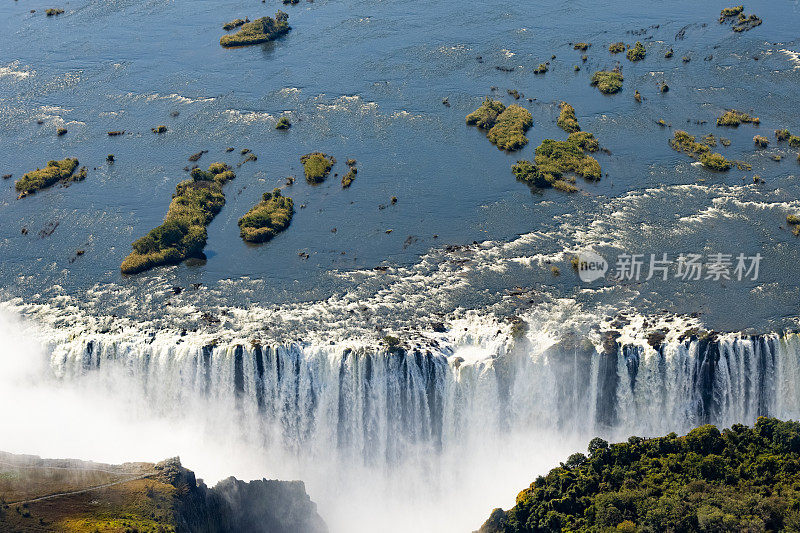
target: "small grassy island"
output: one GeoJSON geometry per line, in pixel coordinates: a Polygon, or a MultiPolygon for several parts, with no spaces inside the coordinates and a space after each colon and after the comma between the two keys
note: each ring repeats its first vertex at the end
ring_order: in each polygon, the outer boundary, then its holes
{"type": "Polygon", "coordinates": [[[569,104],[562,101],[559,106],[560,110],[559,116],[557,120],[557,125],[562,129],[568,133],[578,132],[580,128],[576,117],[574,108],[569,104]]]}
{"type": "Polygon", "coordinates": [[[669,142],[671,147],[677,151],[683,152],[687,154],[691,157],[699,160],[703,166],[711,170],[722,171],[726,171],[730,169],[733,163],[725,158],[720,154],[711,152],[711,146],[716,145],[716,141],[711,137],[704,138],[704,142],[696,142],[695,137],[682,130],[675,130],[673,138],[669,142]]]}
{"type": "Polygon", "coordinates": [[[604,94],[613,94],[619,92],[622,88],[623,76],[618,70],[614,70],[610,71],[598,71],[594,73],[591,79],[591,85],[596,87],[604,94]]]}
{"type": "Polygon", "coordinates": [[[640,41],[636,41],[635,45],[627,51],[626,56],[628,60],[633,61],[638,61],[644,59],[646,55],[646,49],[640,41]]]}
{"type": "Polygon", "coordinates": [[[288,117],[284,116],[278,120],[276,124],[275,129],[280,130],[285,130],[290,128],[291,127],[291,123],[288,117]]]}
{"type": "Polygon", "coordinates": [[[177,186],[163,223],[132,244],[133,250],[121,264],[122,274],[135,274],[162,265],[174,264],[191,257],[201,257],[206,243],[207,233],[206,227],[225,205],[225,197],[221,187],[228,181],[236,177],[226,164],[217,162],[211,165],[207,172],[197,168],[192,170],[190,179],[180,182],[177,186]]]}
{"type": "Polygon", "coordinates": [[[525,146],[528,142],[525,132],[533,125],[532,116],[528,110],[518,105],[511,105],[507,107],[499,101],[487,98],[478,109],[466,117],[466,123],[487,131],[487,138],[500,149],[512,151],[525,146]]]}
{"type": "Polygon", "coordinates": [[[224,47],[232,47],[252,45],[267,42],[287,33],[291,28],[288,23],[288,14],[279,10],[275,15],[275,18],[269,17],[263,17],[250,22],[243,23],[240,28],[236,33],[222,36],[219,43],[224,47]]]}
{"type": "Polygon", "coordinates": [[[626,48],[624,42],[617,42],[609,45],[609,51],[613,54],[624,52],[626,48]]]}
{"type": "Polygon", "coordinates": [[[50,17],[59,15],[64,13],[64,10],[59,8],[49,8],[45,10],[45,12],[46,16],[50,17]]]}
{"type": "Polygon", "coordinates": [[[301,163],[303,164],[305,177],[308,182],[313,184],[323,182],[328,175],[332,167],[336,162],[335,158],[326,154],[319,152],[312,152],[301,157],[301,163]]]}
{"type": "Polygon", "coordinates": [[[800,423],[760,417],[753,428],[738,424],[721,432],[713,425],[700,426],[681,438],[673,433],[663,437],[649,439],[630,437],[627,443],[610,444],[600,438],[593,438],[588,445],[588,456],[577,452],[544,476],[540,476],[517,496],[516,505],[510,510],[495,509],[478,533],[579,532],[606,532],[666,531],[681,532],[712,531],[794,531],[800,523],[800,511],[796,504],[800,496],[797,473],[800,462],[800,423]]]}
{"type": "Polygon", "coordinates": [[[728,110],[719,117],[718,117],[716,122],[717,126],[726,126],[737,127],[742,123],[750,123],[756,125],[760,124],[760,119],[757,117],[753,117],[745,113],[732,109],[728,110]]]}
{"type": "Polygon", "coordinates": [[[581,131],[572,106],[562,101],[560,108],[559,126],[568,131],[560,122],[564,122],[572,129],[566,141],[546,139],[536,148],[534,161],[521,160],[512,166],[512,172],[517,179],[537,188],[554,188],[566,192],[575,192],[579,190],[575,185],[575,174],[591,181],[599,180],[601,176],[601,169],[598,161],[584,152],[598,152],[599,144],[592,133],[581,131]]]}
{"type": "Polygon", "coordinates": [[[77,173],[75,171],[79,163],[78,159],[74,158],[66,158],[59,161],[53,160],[49,161],[46,167],[28,172],[15,182],[15,189],[19,194],[18,198],[23,198],[40,190],[49,187],[58,182],[65,184],[85,179],[87,172],[86,168],[82,167],[77,173]]]}
{"type": "Polygon", "coordinates": [[[343,176],[341,182],[342,188],[348,188],[352,183],[356,177],[357,174],[356,161],[355,159],[348,159],[346,162],[349,168],[348,172],[343,176]]]}
{"type": "Polygon", "coordinates": [[[720,23],[732,22],[732,27],[735,32],[740,32],[747,31],[762,24],[763,20],[754,14],[749,15],[749,16],[744,13],[744,5],[722,9],[719,20],[720,23]]]}
{"type": "Polygon", "coordinates": [[[276,188],[271,192],[264,193],[261,201],[248,211],[238,222],[241,238],[247,242],[254,243],[262,243],[271,239],[289,226],[294,213],[293,202],[291,198],[282,196],[280,188],[276,188]]]}

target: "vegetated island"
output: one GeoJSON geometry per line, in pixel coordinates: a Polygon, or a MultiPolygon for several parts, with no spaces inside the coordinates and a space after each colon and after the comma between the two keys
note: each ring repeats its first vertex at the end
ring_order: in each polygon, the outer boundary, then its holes
{"type": "Polygon", "coordinates": [[[592,133],[581,131],[572,106],[563,101],[560,105],[560,114],[557,122],[560,127],[570,133],[566,141],[546,139],[536,148],[534,161],[520,160],[512,166],[512,172],[517,179],[535,187],[542,188],[550,187],[566,192],[577,192],[578,188],[574,185],[575,177],[568,174],[578,175],[590,181],[599,180],[601,176],[601,169],[598,161],[584,152],[598,152],[599,144],[592,133]]]}
{"type": "Polygon", "coordinates": [[[725,8],[721,11],[719,19],[720,23],[732,22],[732,29],[736,32],[740,32],[747,31],[762,24],[763,20],[754,14],[748,15],[750,16],[744,14],[744,5],[729,8],[725,8]]]}
{"type": "Polygon", "coordinates": [[[613,54],[624,52],[626,48],[624,42],[616,42],[609,45],[609,52],[613,54]]]}
{"type": "Polygon", "coordinates": [[[746,113],[733,109],[725,111],[720,117],[718,117],[716,122],[717,126],[726,126],[737,127],[742,123],[750,123],[754,125],[759,125],[761,120],[757,117],[753,117],[746,113]]]}
{"type": "Polygon", "coordinates": [[[622,89],[623,75],[616,69],[609,71],[598,71],[594,73],[591,79],[591,85],[596,86],[601,93],[606,94],[613,94],[618,92],[622,89]]]}
{"type": "Polygon", "coordinates": [[[709,169],[719,171],[726,171],[730,169],[733,163],[722,156],[721,154],[712,152],[711,147],[716,145],[716,140],[711,136],[706,136],[702,142],[697,142],[695,137],[682,130],[675,130],[672,138],[669,142],[670,146],[677,151],[685,153],[691,157],[699,160],[702,165],[709,169]]]}
{"type": "Polygon", "coordinates": [[[210,533],[261,532],[287,532],[324,533],[328,530],[300,481],[258,480],[246,482],[230,477],[219,482],[212,488],[207,486],[175,458],[157,463],[128,463],[117,465],[62,459],[44,459],[29,455],[16,455],[0,452],[0,502],[0,531],[29,532],[108,532],[169,533],[195,531],[210,533]]]}
{"type": "Polygon", "coordinates": [[[627,59],[631,61],[638,61],[644,59],[646,55],[646,50],[644,46],[640,41],[636,41],[635,45],[628,50],[626,54],[627,59]]]}
{"type": "Polygon", "coordinates": [[[486,135],[488,139],[500,149],[511,151],[521,148],[529,142],[524,133],[533,125],[532,115],[527,109],[515,104],[506,107],[503,103],[487,97],[480,107],[466,117],[466,125],[473,125],[483,130],[487,131],[486,135]]]}
{"type": "Polygon", "coordinates": [[[267,242],[280,232],[288,228],[294,213],[293,200],[282,195],[280,188],[276,188],[271,192],[264,193],[261,201],[248,211],[238,222],[240,229],[240,235],[243,240],[250,243],[260,243],[267,242]]]}
{"type": "Polygon", "coordinates": [[[141,238],[132,243],[133,250],[121,264],[122,274],[136,274],[161,265],[176,264],[190,257],[202,257],[202,252],[207,240],[207,226],[225,204],[225,197],[221,187],[236,176],[225,163],[212,163],[207,172],[195,167],[191,172],[191,178],[180,182],[177,186],[163,223],[141,238]]]}
{"type": "MultiPolygon", "coordinates": [[[[269,17],[262,17],[251,22],[246,22],[240,25],[239,29],[236,33],[222,36],[219,43],[224,47],[232,47],[253,45],[271,41],[289,32],[291,28],[288,23],[288,14],[280,10],[275,13],[275,18],[269,17]]],[[[233,23],[239,23],[236,19],[233,23]]]]}
{"type": "Polygon", "coordinates": [[[760,417],[753,428],[738,424],[721,432],[713,425],[701,426],[680,437],[673,433],[657,438],[630,437],[627,443],[609,444],[601,438],[593,438],[588,445],[589,456],[577,452],[544,476],[540,476],[517,496],[516,505],[510,510],[495,509],[478,533],[579,532],[625,532],[654,531],[690,532],[749,531],[795,531],[800,525],[800,484],[796,481],[800,467],[800,423],[760,417]]]}
{"type": "Polygon", "coordinates": [[[358,171],[356,167],[356,159],[349,159],[345,162],[349,168],[348,172],[343,176],[341,182],[342,188],[349,188],[352,183],[356,177],[358,171]]]}
{"type": "Polygon", "coordinates": [[[323,182],[329,174],[332,167],[336,162],[336,158],[320,152],[313,152],[308,154],[301,156],[301,162],[304,167],[304,175],[308,183],[317,184],[323,182]]]}
{"type": "Polygon", "coordinates": [[[75,171],[79,164],[78,158],[66,158],[60,161],[54,160],[49,161],[46,167],[28,172],[15,182],[15,188],[19,194],[18,199],[23,198],[40,190],[51,186],[56,183],[68,184],[72,182],[81,181],[86,178],[87,172],[86,167],[82,167],[77,173],[75,171]]]}

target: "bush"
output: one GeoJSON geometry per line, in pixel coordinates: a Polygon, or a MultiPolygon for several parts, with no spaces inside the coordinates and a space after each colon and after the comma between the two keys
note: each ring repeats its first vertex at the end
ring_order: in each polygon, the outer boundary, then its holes
{"type": "Polygon", "coordinates": [[[284,116],[279,119],[276,124],[275,129],[282,130],[288,129],[291,127],[291,123],[289,119],[289,118],[284,116]]]}
{"type": "Polygon", "coordinates": [[[695,137],[682,130],[675,130],[673,137],[669,142],[671,147],[677,151],[683,152],[694,158],[698,159],[705,167],[712,170],[725,171],[731,168],[732,162],[724,158],[721,154],[715,153],[711,153],[709,144],[717,144],[713,137],[706,137],[703,143],[696,142],[695,137]]]}
{"type": "MultiPolygon", "coordinates": [[[[76,158],[66,158],[60,161],[50,160],[45,168],[29,172],[23,175],[20,179],[15,182],[15,188],[20,194],[20,198],[24,197],[37,191],[49,187],[57,182],[78,181],[84,178],[73,179],[73,174],[79,163],[76,158]]],[[[85,169],[82,169],[83,177],[85,177],[85,169]]]]}
{"type": "Polygon", "coordinates": [[[528,110],[518,105],[511,105],[506,108],[497,118],[495,125],[488,131],[487,138],[500,149],[512,151],[526,145],[528,141],[524,134],[533,125],[532,116],[528,110]]]}
{"type": "Polygon", "coordinates": [[[275,15],[274,19],[270,17],[263,17],[247,23],[244,23],[236,33],[229,35],[224,35],[220,40],[220,44],[224,47],[244,46],[257,44],[267,42],[287,33],[291,28],[288,24],[288,15],[282,11],[278,11],[275,15]]]}
{"type": "Polygon", "coordinates": [[[248,211],[238,222],[240,229],[240,235],[243,240],[253,243],[262,243],[269,240],[289,226],[294,212],[292,198],[282,196],[280,189],[276,188],[271,192],[264,193],[261,201],[248,211]]]}
{"type": "Polygon", "coordinates": [[[207,235],[206,227],[226,203],[221,186],[235,176],[224,163],[213,163],[207,172],[195,168],[191,174],[191,179],[180,182],[177,186],[163,223],[132,244],[133,250],[121,264],[122,274],[135,274],[157,266],[177,263],[187,258],[200,256],[206,243],[207,235]]]}
{"type": "Polygon", "coordinates": [[[737,127],[742,123],[751,123],[755,125],[760,123],[759,117],[752,117],[746,113],[741,112],[734,109],[730,110],[728,110],[719,117],[716,122],[718,126],[726,126],[737,127]]]}
{"type": "Polygon", "coordinates": [[[154,133],[159,134],[163,133],[167,131],[167,127],[164,125],[160,125],[158,126],[150,129],[154,133]]]}
{"type": "Polygon", "coordinates": [[[222,26],[225,31],[229,31],[233,29],[241,26],[247,22],[249,22],[249,20],[241,19],[235,19],[235,20],[225,23],[222,26]]]}
{"type": "Polygon", "coordinates": [[[355,178],[357,173],[357,169],[355,167],[351,167],[348,171],[342,178],[341,182],[342,188],[347,188],[351,185],[355,178]]]}
{"type": "Polygon", "coordinates": [[[50,17],[53,16],[59,15],[64,13],[64,10],[59,8],[49,8],[45,10],[46,16],[50,17]]]}
{"type": "Polygon", "coordinates": [[[557,125],[567,132],[570,133],[579,131],[580,127],[576,117],[574,108],[569,104],[562,101],[559,107],[560,109],[560,113],[557,121],[557,125]]]}
{"type": "Polygon", "coordinates": [[[791,135],[788,129],[783,129],[779,130],[775,130],[775,134],[777,141],[785,141],[789,139],[791,135]]]}
{"type": "Polygon", "coordinates": [[[757,135],[753,137],[753,140],[755,145],[761,148],[765,148],[769,145],[769,141],[765,136],[757,135]]]}
{"type": "Polygon", "coordinates": [[[319,152],[312,152],[301,157],[301,162],[304,167],[304,172],[306,180],[310,183],[322,183],[328,175],[332,167],[336,162],[334,158],[323,153],[319,152]]]}
{"type": "Polygon", "coordinates": [[[621,73],[617,71],[596,71],[591,78],[591,86],[597,86],[600,91],[605,94],[613,94],[619,92],[622,87],[623,77],[621,73]]]}
{"type": "Polygon", "coordinates": [[[505,109],[505,105],[499,101],[488,98],[486,98],[479,108],[473,112],[466,116],[466,121],[467,125],[474,125],[480,129],[489,130],[494,126],[498,117],[505,109]]]}
{"type": "Polygon", "coordinates": [[[626,56],[628,60],[633,61],[638,61],[643,59],[646,55],[646,50],[643,44],[638,40],[633,47],[628,50],[626,56]]]}
{"type": "Polygon", "coordinates": [[[617,42],[611,44],[608,49],[612,54],[616,54],[619,53],[624,52],[626,48],[624,43],[622,42],[617,42]]]}
{"type": "Polygon", "coordinates": [[[586,51],[590,45],[589,43],[581,42],[579,43],[575,43],[573,47],[574,50],[577,50],[586,51]]]}

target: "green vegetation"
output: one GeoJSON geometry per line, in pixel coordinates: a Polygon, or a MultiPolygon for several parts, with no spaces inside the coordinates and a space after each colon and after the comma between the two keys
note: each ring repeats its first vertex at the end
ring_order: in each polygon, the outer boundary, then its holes
{"type": "Polygon", "coordinates": [[[797,482],[797,473],[800,468],[800,424],[761,417],[752,429],[739,423],[721,432],[712,425],[700,426],[681,438],[673,433],[663,437],[650,439],[630,437],[627,443],[609,444],[601,438],[593,438],[588,445],[588,456],[577,452],[544,476],[540,476],[517,496],[516,505],[506,512],[496,508],[479,533],[575,532],[580,533],[616,531],[718,532],[723,531],[796,531],[800,525],[800,486],[797,482]]]}
{"type": "Polygon", "coordinates": [[[223,30],[228,31],[241,26],[250,21],[247,19],[235,19],[235,20],[225,23],[222,25],[223,30]]]}
{"type": "Polygon", "coordinates": [[[733,25],[733,30],[736,32],[740,32],[747,31],[761,25],[763,21],[758,17],[754,13],[746,17],[742,12],[738,17],[736,21],[733,25]]]}
{"type": "Polygon", "coordinates": [[[571,133],[568,137],[568,141],[575,144],[585,151],[593,153],[599,151],[599,143],[592,133],[588,132],[579,131],[571,133]]]}
{"type": "Polygon", "coordinates": [[[220,44],[225,47],[230,47],[252,45],[267,42],[273,40],[282,35],[287,33],[291,28],[288,24],[288,15],[281,11],[277,11],[274,19],[270,17],[263,17],[247,23],[243,24],[237,32],[233,34],[223,36],[220,40],[220,44]]]}
{"type": "Polygon", "coordinates": [[[341,182],[342,188],[347,188],[351,185],[355,178],[357,174],[357,168],[351,167],[348,171],[342,178],[341,182]]]}
{"type": "Polygon", "coordinates": [[[177,186],[163,223],[132,244],[133,250],[120,265],[123,274],[135,274],[160,265],[175,264],[190,257],[200,257],[206,243],[207,235],[206,227],[225,204],[225,197],[221,187],[228,181],[235,178],[235,174],[224,163],[213,163],[207,172],[197,168],[191,170],[191,179],[180,182],[177,186]]]}
{"type": "Polygon", "coordinates": [[[50,17],[53,16],[59,15],[64,13],[64,10],[59,8],[49,8],[45,10],[46,16],[50,17]]]}
{"type": "Polygon", "coordinates": [[[626,47],[624,43],[622,42],[617,42],[610,44],[608,50],[613,54],[615,54],[620,53],[625,51],[626,47]]]}
{"type": "Polygon", "coordinates": [[[152,128],[151,129],[152,132],[158,134],[164,133],[167,131],[167,127],[164,125],[159,125],[159,126],[152,128]]]}
{"type": "Polygon", "coordinates": [[[590,44],[585,42],[581,42],[579,43],[575,43],[573,47],[574,50],[578,50],[585,51],[589,48],[590,44]]]}
{"type": "Polygon", "coordinates": [[[301,162],[304,167],[304,172],[306,179],[309,183],[320,183],[325,180],[336,160],[332,157],[320,152],[312,152],[301,157],[301,162]]]}
{"type": "Polygon", "coordinates": [[[542,63],[532,72],[535,74],[543,74],[547,72],[549,68],[548,63],[542,63]]]}
{"type": "Polygon", "coordinates": [[[58,182],[65,183],[84,180],[87,172],[84,166],[79,172],[74,173],[79,163],[76,158],[66,158],[59,161],[53,160],[49,161],[46,167],[29,172],[23,175],[20,179],[15,182],[15,189],[20,193],[18,198],[23,198],[39,190],[49,187],[58,182]]]}
{"type": "Polygon", "coordinates": [[[289,226],[294,212],[292,199],[281,195],[280,188],[276,188],[271,192],[264,193],[261,201],[248,211],[238,222],[241,238],[249,243],[262,243],[269,240],[289,226]]]}
{"type": "Polygon", "coordinates": [[[699,160],[705,167],[712,170],[723,171],[729,170],[732,166],[732,162],[727,160],[721,155],[717,153],[712,153],[707,138],[705,143],[696,142],[695,137],[682,130],[676,130],[674,133],[674,138],[669,141],[671,147],[676,150],[688,154],[689,156],[699,160]]]}
{"type": "Polygon", "coordinates": [[[628,50],[626,56],[628,60],[633,61],[638,61],[643,59],[646,55],[646,50],[643,44],[638,40],[633,47],[628,50]]]}
{"type": "Polygon", "coordinates": [[[126,132],[123,130],[117,130],[113,131],[109,131],[107,132],[108,136],[119,136],[124,134],[126,132]]]}
{"type": "Polygon", "coordinates": [[[788,141],[790,146],[793,147],[800,147],[800,136],[793,135],[789,137],[788,141]]]}
{"type": "Polygon", "coordinates": [[[615,70],[610,71],[598,71],[594,73],[591,79],[591,86],[597,86],[600,91],[605,94],[613,94],[619,92],[622,88],[623,77],[621,73],[615,70]]]}
{"type": "Polygon", "coordinates": [[[66,128],[60,127],[57,130],[57,134],[58,136],[62,136],[69,132],[68,131],[66,128]]]}
{"type": "Polygon", "coordinates": [[[497,100],[486,98],[485,100],[477,110],[467,115],[466,120],[467,125],[474,125],[480,129],[489,130],[494,126],[498,117],[505,109],[505,105],[497,100]]]}
{"type": "Polygon", "coordinates": [[[574,109],[570,104],[562,101],[559,107],[561,111],[557,120],[557,125],[565,131],[569,133],[580,131],[580,127],[577,120],[574,109]]]}
{"type": "Polygon", "coordinates": [[[640,103],[642,102],[642,98],[640,93],[637,89],[636,91],[635,89],[634,98],[636,102],[640,103]]]}
{"type": "Polygon", "coordinates": [[[791,135],[789,130],[787,129],[782,129],[780,130],[775,130],[775,134],[777,141],[785,141],[789,139],[791,135]]]}
{"type": "Polygon", "coordinates": [[[528,110],[518,105],[510,105],[498,116],[495,125],[487,132],[487,138],[500,149],[512,151],[526,145],[528,141],[524,134],[533,124],[532,116],[528,110]]]}
{"type": "Polygon", "coordinates": [[[769,145],[769,141],[765,136],[757,135],[753,137],[753,140],[755,145],[761,148],[765,148],[769,145]]]}
{"type": "Polygon", "coordinates": [[[744,6],[740,5],[735,7],[726,8],[722,9],[719,21],[720,23],[724,22],[726,18],[735,17],[743,12],[744,6]]]}
{"type": "Polygon", "coordinates": [[[290,128],[291,127],[291,123],[288,117],[283,116],[278,120],[276,124],[275,129],[281,130],[285,130],[290,128]]]}
{"type": "Polygon", "coordinates": [[[659,91],[663,93],[665,93],[669,91],[669,86],[665,83],[667,82],[661,82],[659,85],[659,91]]]}
{"type": "Polygon", "coordinates": [[[673,49],[671,48],[669,48],[665,53],[664,57],[666,58],[670,58],[673,57],[674,53],[673,49]]]}
{"type": "Polygon", "coordinates": [[[792,233],[796,236],[800,235],[800,215],[794,214],[789,214],[786,219],[789,226],[791,226],[792,233]]]}
{"type": "Polygon", "coordinates": [[[600,164],[592,157],[584,154],[582,148],[571,138],[566,141],[547,139],[536,149],[534,161],[521,160],[512,166],[512,172],[517,179],[537,187],[543,188],[552,187],[565,192],[575,192],[579,189],[574,185],[575,178],[566,174],[575,174],[583,177],[588,180],[599,180],[601,176],[600,164]]]}
{"type": "Polygon", "coordinates": [[[393,351],[400,347],[401,343],[400,339],[397,336],[387,335],[382,338],[382,341],[388,346],[389,350],[393,351]]]}
{"type": "Polygon", "coordinates": [[[752,117],[746,113],[732,109],[726,111],[724,114],[717,118],[716,122],[718,126],[728,126],[737,127],[742,123],[750,123],[756,125],[760,124],[760,119],[757,117],[752,117]]]}

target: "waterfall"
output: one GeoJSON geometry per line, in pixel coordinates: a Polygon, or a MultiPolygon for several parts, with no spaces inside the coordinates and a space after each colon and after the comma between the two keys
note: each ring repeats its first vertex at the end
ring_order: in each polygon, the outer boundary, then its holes
{"type": "Polygon", "coordinates": [[[378,346],[329,344],[304,345],[296,343],[267,346],[246,343],[198,344],[184,337],[178,343],[161,338],[144,341],[109,339],[100,334],[51,345],[51,367],[60,380],[106,372],[121,372],[140,385],[152,404],[168,408],[209,403],[240,418],[242,426],[261,433],[264,443],[309,454],[326,453],[333,447],[341,457],[370,464],[394,464],[415,453],[437,453],[461,449],[485,438],[487,433],[552,428],[587,439],[597,434],[620,440],[630,435],[653,436],[673,431],[681,433],[706,422],[726,427],[734,423],[751,423],[760,415],[796,418],[800,415],[800,353],[797,334],[753,336],[730,334],[711,339],[691,338],[663,343],[655,349],[646,343],[623,343],[570,347],[521,342],[510,348],[467,360],[458,354],[470,347],[384,349],[378,346]]]}

